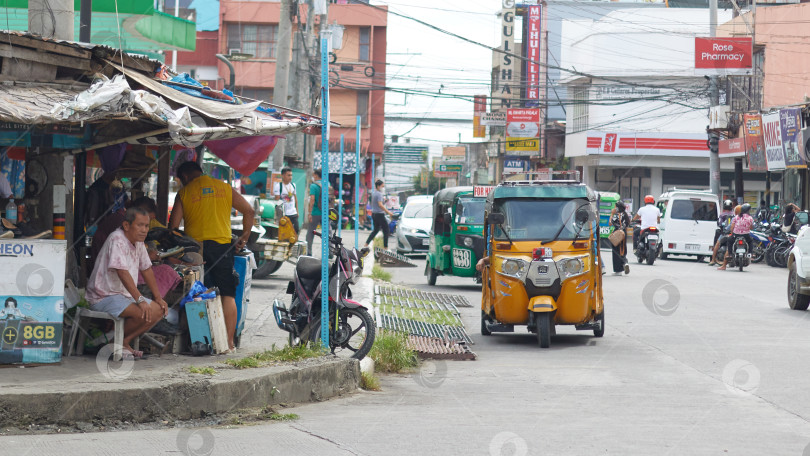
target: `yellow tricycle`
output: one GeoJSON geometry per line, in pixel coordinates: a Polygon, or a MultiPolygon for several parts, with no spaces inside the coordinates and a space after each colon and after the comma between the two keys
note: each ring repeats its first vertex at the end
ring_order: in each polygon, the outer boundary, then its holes
{"type": "Polygon", "coordinates": [[[596,338],[604,335],[604,315],[598,221],[595,192],[577,180],[553,180],[526,180],[504,182],[493,189],[488,196],[485,208],[485,237],[487,244],[487,258],[481,264],[483,282],[481,331],[486,337],[495,332],[514,332],[514,325],[526,325],[529,331],[537,334],[538,342],[542,348],[549,348],[556,325],[573,325],[579,330],[592,330],[596,338]]]}

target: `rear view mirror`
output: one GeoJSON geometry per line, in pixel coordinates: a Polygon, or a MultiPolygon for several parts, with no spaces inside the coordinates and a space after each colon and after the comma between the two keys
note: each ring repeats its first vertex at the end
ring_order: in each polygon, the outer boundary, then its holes
{"type": "Polygon", "coordinates": [[[589,221],[590,217],[590,211],[586,208],[581,208],[576,211],[575,217],[575,222],[577,226],[583,226],[589,221]]]}
{"type": "Polygon", "coordinates": [[[802,225],[807,225],[810,221],[810,213],[809,215],[807,211],[803,211],[801,212],[797,212],[795,215],[795,219],[802,225]]]}
{"type": "Polygon", "coordinates": [[[501,225],[504,224],[505,220],[504,214],[500,213],[491,213],[493,214],[489,214],[488,219],[489,224],[497,225],[501,225]]]}
{"type": "Polygon", "coordinates": [[[444,213],[443,216],[443,220],[445,224],[450,224],[452,221],[452,217],[450,213],[444,213]]]}

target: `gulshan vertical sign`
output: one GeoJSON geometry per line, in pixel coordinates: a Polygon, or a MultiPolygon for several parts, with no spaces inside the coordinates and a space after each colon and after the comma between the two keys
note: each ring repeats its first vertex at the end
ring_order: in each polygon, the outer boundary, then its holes
{"type": "Polygon", "coordinates": [[[540,74],[541,48],[541,5],[533,5],[528,8],[526,55],[528,61],[526,67],[526,107],[538,107],[540,104],[540,87],[541,83],[540,74]]]}
{"type": "Polygon", "coordinates": [[[500,98],[500,109],[503,110],[512,107],[512,99],[514,98],[515,86],[515,58],[513,55],[515,51],[514,34],[515,29],[514,25],[515,21],[515,0],[503,0],[502,5],[501,51],[498,78],[497,98],[500,98]]]}

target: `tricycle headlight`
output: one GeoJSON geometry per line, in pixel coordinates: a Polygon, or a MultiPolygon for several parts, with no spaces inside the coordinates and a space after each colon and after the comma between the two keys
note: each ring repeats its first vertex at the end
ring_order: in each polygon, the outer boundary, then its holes
{"type": "Polygon", "coordinates": [[[565,278],[570,277],[584,273],[585,265],[581,258],[569,258],[567,259],[560,260],[557,264],[560,275],[565,278]]]}
{"type": "Polygon", "coordinates": [[[501,272],[506,275],[514,277],[521,277],[525,266],[525,261],[518,259],[505,259],[501,266],[501,272]]]}
{"type": "Polygon", "coordinates": [[[465,237],[463,241],[464,245],[467,247],[471,247],[473,246],[473,242],[472,238],[468,237],[465,237]]]}

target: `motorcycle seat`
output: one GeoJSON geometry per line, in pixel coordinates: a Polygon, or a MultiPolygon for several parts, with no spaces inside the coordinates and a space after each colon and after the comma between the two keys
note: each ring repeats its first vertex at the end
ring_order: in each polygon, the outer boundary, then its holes
{"type": "Polygon", "coordinates": [[[308,256],[300,256],[296,265],[296,272],[299,277],[303,279],[316,279],[320,278],[321,270],[321,260],[308,256]]]}

